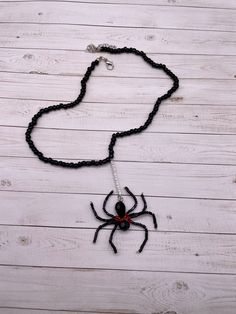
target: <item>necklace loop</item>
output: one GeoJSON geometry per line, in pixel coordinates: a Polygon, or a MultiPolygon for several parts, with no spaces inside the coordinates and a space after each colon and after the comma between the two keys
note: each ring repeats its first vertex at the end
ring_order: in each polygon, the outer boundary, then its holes
{"type": "Polygon", "coordinates": [[[41,109],[33,116],[31,121],[28,125],[27,129],[25,133],[25,138],[30,148],[37,157],[44,162],[57,166],[71,168],[78,168],[86,166],[100,166],[110,162],[114,157],[114,147],[118,138],[140,133],[144,131],[151,123],[158,110],[161,102],[171,97],[174,92],[179,88],[179,81],[177,76],[163,64],[155,62],[142,51],[129,47],[117,48],[114,46],[106,44],[101,44],[97,46],[91,44],[87,47],[87,51],[92,52],[97,52],[99,51],[112,54],[131,53],[141,57],[146,62],[151,66],[156,69],[162,70],[172,81],[173,83],[172,87],[164,94],[157,99],[152,110],[149,114],[147,119],[141,126],[124,131],[120,131],[112,134],[110,142],[108,146],[108,155],[105,159],[89,160],[85,160],[74,162],[68,162],[47,157],[37,148],[31,136],[35,126],[37,125],[38,120],[45,114],[62,109],[67,110],[74,107],[80,103],[85,95],[87,82],[96,66],[100,63],[98,62],[102,60],[106,63],[107,70],[112,70],[114,66],[113,62],[102,56],[99,57],[92,62],[81,81],[81,90],[79,95],[76,100],[66,104],[61,103],[57,105],[52,105],[41,109]]]}

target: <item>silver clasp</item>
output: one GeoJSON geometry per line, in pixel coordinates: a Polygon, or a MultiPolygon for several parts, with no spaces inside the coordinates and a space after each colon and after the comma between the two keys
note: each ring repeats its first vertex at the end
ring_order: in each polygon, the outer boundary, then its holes
{"type": "Polygon", "coordinates": [[[89,44],[86,49],[87,51],[91,53],[98,52],[99,51],[99,47],[97,47],[93,44],[89,44]]]}
{"type": "MultiPolygon", "coordinates": [[[[117,47],[113,45],[111,45],[104,43],[105,44],[101,44],[97,46],[93,45],[95,44],[90,44],[88,45],[86,50],[91,53],[95,53],[101,51],[101,48],[104,47],[108,47],[112,49],[116,49],[117,47]]],[[[112,70],[114,69],[114,65],[113,62],[102,56],[101,56],[96,59],[99,61],[103,60],[106,64],[106,66],[108,70],[112,70]]]]}
{"type": "Polygon", "coordinates": [[[99,61],[102,61],[103,60],[106,64],[107,69],[109,70],[113,70],[114,69],[114,65],[113,62],[102,56],[100,56],[96,59],[99,61]]]}
{"type": "Polygon", "coordinates": [[[91,44],[88,45],[86,49],[87,51],[91,53],[98,52],[100,51],[102,47],[107,47],[112,49],[116,49],[117,47],[115,45],[111,45],[106,43],[100,44],[97,46],[95,46],[95,45],[91,43],[91,44]]]}

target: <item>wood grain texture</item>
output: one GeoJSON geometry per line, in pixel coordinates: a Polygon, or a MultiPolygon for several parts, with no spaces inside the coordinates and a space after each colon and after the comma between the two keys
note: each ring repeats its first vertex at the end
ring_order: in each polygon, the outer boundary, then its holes
{"type": "MultiPolygon", "coordinates": [[[[236,196],[235,183],[235,175],[236,167],[227,165],[172,164],[164,163],[117,162],[117,168],[122,186],[127,186],[134,190],[139,194],[143,192],[148,196],[186,197],[197,198],[226,199],[235,200],[236,196]]],[[[76,171],[72,169],[68,169],[47,165],[36,159],[23,158],[19,157],[15,158],[2,157],[0,165],[1,181],[1,190],[16,191],[58,192],[73,193],[99,193],[107,194],[113,187],[112,182],[113,182],[109,164],[102,167],[82,168],[76,171]],[[97,183],[102,179],[102,185],[97,183]]]]}
{"type": "MultiPolygon", "coordinates": [[[[236,44],[235,0],[158,0],[30,1],[21,1],[0,1],[0,245],[0,314],[57,314],[62,313],[119,314],[123,313],[156,314],[235,314],[236,303],[235,190],[236,175],[235,152],[236,118],[235,109],[236,44]],[[92,61],[100,55],[85,53],[85,47],[92,42],[98,44],[105,42],[121,47],[132,46],[142,50],[156,61],[167,65],[180,79],[180,89],[170,100],[163,103],[151,126],[141,135],[118,140],[115,150],[115,159],[122,187],[127,186],[138,196],[138,210],[142,210],[141,191],[146,195],[148,208],[157,215],[158,230],[154,230],[151,217],[141,217],[136,220],[146,224],[149,230],[149,240],[142,254],[135,254],[144,238],[143,230],[137,227],[124,234],[118,230],[113,238],[119,252],[116,257],[109,245],[110,228],[100,231],[96,245],[91,242],[99,223],[91,211],[89,201],[93,201],[98,212],[103,217],[102,205],[105,195],[114,188],[109,164],[99,168],[63,169],[42,163],[33,155],[24,139],[24,132],[33,115],[41,108],[53,104],[74,100],[79,94],[81,78],[92,61]]],[[[45,154],[68,160],[106,157],[108,143],[113,132],[139,126],[145,121],[156,99],[172,85],[161,71],[156,71],[134,55],[107,55],[115,64],[115,71],[107,71],[103,63],[94,71],[82,104],[70,110],[49,114],[41,119],[33,137],[45,154]]],[[[108,209],[114,214],[115,196],[109,200],[108,209]]],[[[124,199],[128,208],[132,206],[132,199],[125,194],[124,199]]]]}
{"type": "MultiPolygon", "coordinates": [[[[149,78],[123,78],[105,77],[101,78],[95,77],[91,77],[89,83],[86,94],[83,100],[88,102],[123,103],[154,104],[158,97],[165,93],[170,89],[172,85],[171,81],[167,79],[149,78]],[[102,88],[105,83],[106,89],[102,88]]],[[[62,102],[68,102],[74,100],[78,97],[80,90],[80,84],[81,78],[68,76],[38,75],[34,74],[8,73],[1,73],[0,86],[1,97],[12,98],[34,99],[45,100],[55,100],[62,102]]],[[[168,100],[174,103],[187,105],[194,104],[201,104],[234,105],[236,98],[236,81],[230,80],[209,80],[183,79],[181,83],[180,89],[168,100]]]]}
{"type": "Polygon", "coordinates": [[[70,269],[33,268],[11,267],[1,267],[1,276],[5,289],[1,291],[0,298],[1,303],[13,306],[20,304],[25,307],[51,309],[55,310],[62,309],[76,311],[91,311],[96,310],[101,313],[113,312],[128,313],[145,313],[150,314],[155,313],[198,314],[199,312],[203,314],[219,313],[223,311],[227,314],[234,314],[235,310],[235,276],[219,275],[204,275],[169,273],[162,273],[127,271],[93,270],[81,269],[82,270],[70,269]],[[130,296],[127,299],[127,290],[130,296]],[[93,302],[91,302],[91,296],[93,296],[93,302]],[[126,289],[121,289],[121,287],[126,287],[126,289]]]}
{"type": "MultiPolygon", "coordinates": [[[[115,149],[116,155],[116,160],[121,161],[149,162],[158,163],[174,163],[221,164],[227,164],[236,165],[236,150],[235,146],[236,136],[232,135],[224,135],[188,134],[148,133],[146,132],[140,135],[124,138],[118,142],[115,149]]],[[[32,137],[40,151],[44,152],[45,156],[50,156],[56,159],[63,159],[77,161],[79,156],[80,159],[91,159],[104,158],[107,153],[107,146],[113,133],[101,131],[86,131],[47,129],[35,129],[32,137]]],[[[32,152],[21,139],[25,137],[26,128],[8,127],[0,127],[0,146],[1,144],[0,156],[28,157],[32,158],[32,152]]]]}
{"type": "Polygon", "coordinates": [[[179,29],[192,29],[222,31],[236,31],[236,27],[234,21],[236,18],[236,10],[225,10],[211,9],[205,10],[204,8],[176,7],[154,6],[143,5],[141,11],[139,6],[126,6],[122,4],[87,3],[57,2],[55,7],[55,2],[51,1],[43,2],[38,1],[36,2],[4,3],[0,3],[0,19],[2,22],[27,23],[39,23],[85,25],[89,25],[115,27],[138,27],[156,29],[154,28],[179,29]],[[89,10],[90,14],[86,14],[89,10]]]}
{"type": "Polygon", "coordinates": [[[210,31],[206,32],[197,30],[159,29],[129,28],[117,27],[100,27],[76,25],[64,25],[42,24],[2,23],[0,30],[0,39],[2,47],[13,48],[33,48],[56,49],[82,50],[86,49],[87,45],[91,43],[98,44],[105,42],[116,45],[119,47],[126,46],[133,46],[148,53],[180,53],[185,54],[230,55],[235,55],[235,50],[236,32],[220,32],[210,31]]]}
{"type": "MultiPolygon", "coordinates": [[[[0,264],[9,265],[63,267],[114,269],[120,269],[152,271],[173,271],[182,272],[235,274],[235,268],[236,247],[235,243],[236,235],[226,235],[164,232],[156,231],[149,232],[149,240],[144,249],[145,254],[139,254],[137,252],[144,238],[144,232],[140,227],[138,231],[130,229],[127,233],[117,230],[113,240],[119,252],[115,255],[109,243],[109,237],[111,230],[102,229],[99,233],[97,241],[94,245],[93,240],[95,230],[91,229],[50,228],[46,227],[0,226],[1,233],[0,234],[0,264]]],[[[148,225],[151,225],[151,220],[148,225]]]]}
{"type": "MultiPolygon", "coordinates": [[[[118,104],[93,102],[91,103],[84,102],[80,105],[67,111],[62,110],[58,112],[55,112],[53,116],[49,114],[39,120],[40,128],[51,128],[81,130],[104,130],[109,131],[124,130],[142,124],[145,116],[152,108],[153,104],[132,104],[122,103],[118,104]]],[[[166,102],[161,105],[157,115],[152,123],[145,132],[199,133],[204,134],[210,133],[217,134],[236,134],[236,115],[234,106],[208,105],[182,105],[177,103],[181,100],[176,99],[177,106],[174,102],[166,102]]],[[[26,127],[34,114],[41,108],[59,103],[55,101],[50,101],[26,99],[0,99],[0,103],[2,115],[0,115],[0,125],[5,126],[17,126],[26,127]]]]}
{"type": "MultiPolygon", "coordinates": [[[[93,61],[95,56],[84,51],[62,50],[25,49],[6,48],[0,50],[0,71],[13,72],[23,72],[31,74],[40,74],[45,75],[50,74],[72,76],[79,76],[83,75],[88,63],[93,61]]],[[[155,62],[164,63],[180,78],[211,79],[231,79],[235,80],[236,69],[235,64],[236,56],[226,56],[190,55],[182,55],[175,54],[174,57],[168,54],[153,54],[149,53],[148,56],[152,58],[155,62]]],[[[132,55],[110,55],[103,53],[114,62],[115,68],[113,71],[107,71],[106,67],[102,66],[97,68],[95,72],[93,72],[93,76],[136,77],[145,77],[162,78],[166,76],[161,71],[157,71],[150,67],[139,58],[132,55]]]]}
{"type": "MultiPolygon", "coordinates": [[[[0,191],[0,196],[2,204],[4,204],[4,211],[0,211],[0,218],[1,224],[12,225],[60,227],[81,228],[96,228],[99,222],[92,218],[89,200],[93,201],[97,211],[102,217],[105,217],[102,206],[106,194],[97,195],[77,194],[24,192],[4,191],[0,191]]],[[[235,201],[223,200],[217,200],[158,197],[146,197],[148,208],[156,214],[158,222],[158,231],[182,232],[214,233],[235,234],[235,222],[236,218],[235,201]]],[[[150,230],[155,230],[149,217],[142,216],[140,221],[148,225],[150,230]]],[[[107,209],[114,214],[114,206],[116,201],[116,197],[112,197],[108,203],[107,209]]],[[[124,196],[128,208],[132,207],[132,202],[129,197],[124,196]]],[[[141,199],[138,194],[138,206],[137,210],[142,210],[142,204],[141,199]]],[[[2,180],[1,185],[8,185],[10,181],[2,180]]]]}

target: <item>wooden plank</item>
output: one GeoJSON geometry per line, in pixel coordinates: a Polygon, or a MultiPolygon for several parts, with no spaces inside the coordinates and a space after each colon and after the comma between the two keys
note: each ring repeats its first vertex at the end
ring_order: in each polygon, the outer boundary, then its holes
{"type": "MultiPolygon", "coordinates": [[[[225,199],[235,199],[236,195],[235,186],[235,166],[186,164],[150,163],[124,162],[116,162],[120,180],[122,185],[126,185],[138,194],[143,192],[148,196],[156,196],[200,198],[225,199]]],[[[39,160],[34,158],[14,158],[2,157],[0,165],[1,181],[1,190],[16,191],[32,191],[47,192],[84,193],[107,194],[113,187],[112,183],[113,179],[109,165],[104,165],[103,167],[81,168],[77,171],[74,169],[67,169],[45,164],[39,160]],[[99,180],[102,180],[102,184],[98,184],[99,180]]]]}
{"type": "MultiPolygon", "coordinates": [[[[117,154],[116,160],[125,161],[158,162],[212,164],[227,164],[236,165],[235,157],[236,153],[235,143],[236,136],[230,135],[182,134],[150,133],[145,132],[137,136],[127,137],[119,141],[116,147],[117,154]]],[[[38,129],[33,132],[33,138],[39,150],[43,152],[45,156],[50,156],[57,159],[67,159],[75,161],[79,159],[89,159],[104,158],[107,152],[107,147],[113,132],[96,131],[83,131],[50,129],[38,129]]],[[[33,157],[32,153],[26,145],[24,140],[25,136],[26,128],[8,127],[0,127],[0,143],[1,147],[0,156],[29,157],[33,157]]]]}
{"type": "MultiPolygon", "coordinates": [[[[10,49],[6,48],[0,50],[0,70],[8,72],[23,72],[30,73],[80,76],[84,74],[84,70],[94,59],[94,55],[81,51],[53,50],[27,49],[10,49]]],[[[150,57],[157,62],[166,64],[179,78],[223,79],[235,79],[235,66],[236,56],[218,56],[196,55],[185,55],[155,54],[149,54],[150,57]]],[[[107,56],[115,63],[115,70],[110,72],[103,66],[97,68],[93,75],[96,76],[133,77],[151,77],[160,78],[165,77],[162,71],[155,70],[142,61],[142,59],[132,55],[126,54],[107,56]]]]}
{"type": "MultiPolygon", "coordinates": [[[[83,78],[61,77],[58,81],[58,76],[44,75],[43,76],[34,74],[2,73],[1,76],[1,97],[27,98],[51,100],[55,100],[68,101],[71,97],[75,100],[78,96],[80,89],[80,80],[83,78]]],[[[158,96],[160,96],[168,90],[171,86],[171,81],[167,79],[152,79],[138,78],[134,80],[133,78],[118,78],[109,77],[105,78],[91,78],[84,100],[87,101],[97,101],[118,103],[122,99],[126,98],[131,103],[141,103],[154,102],[158,96]],[[105,85],[107,89],[100,88],[105,85]]],[[[224,84],[228,86],[228,81],[224,84]]],[[[102,63],[101,66],[105,66],[102,63]]]]}
{"type": "Polygon", "coordinates": [[[6,303],[15,306],[22,306],[36,308],[45,308],[57,310],[88,311],[98,311],[102,313],[112,312],[113,313],[117,311],[124,313],[144,313],[148,314],[157,313],[175,314],[179,313],[184,314],[199,314],[199,310],[202,314],[216,313],[234,314],[235,310],[235,276],[223,275],[201,275],[193,274],[161,273],[126,271],[61,269],[41,268],[9,267],[1,267],[0,274],[4,289],[1,289],[0,299],[2,304],[6,303]]]}
{"type": "MultiPolygon", "coordinates": [[[[152,108],[152,104],[135,104],[87,103],[85,102],[80,105],[67,111],[62,110],[51,115],[44,116],[40,121],[40,127],[44,128],[55,128],[79,130],[105,130],[109,131],[124,130],[142,124],[145,117],[152,108]]],[[[201,133],[230,134],[236,134],[236,118],[234,106],[230,106],[198,105],[175,105],[165,102],[160,108],[153,122],[145,132],[201,133]]],[[[34,114],[41,108],[58,103],[52,101],[17,99],[0,99],[1,114],[0,117],[0,125],[9,126],[19,126],[26,127],[34,114]]]]}
{"type": "Polygon", "coordinates": [[[125,33],[123,27],[119,28],[105,27],[96,27],[96,31],[94,31],[94,26],[71,25],[33,24],[22,24],[16,23],[12,24],[6,23],[2,23],[0,30],[0,41],[1,47],[14,48],[31,48],[60,49],[84,50],[92,41],[95,45],[106,42],[119,46],[117,47],[130,46],[131,41],[133,46],[147,53],[178,53],[192,54],[235,55],[235,50],[236,32],[220,32],[210,31],[206,32],[195,30],[180,30],[133,28],[125,28],[125,33]]]}
{"type": "MultiPolygon", "coordinates": [[[[114,254],[108,240],[111,230],[104,230],[100,231],[96,244],[92,243],[95,230],[62,228],[6,226],[0,226],[0,241],[1,245],[0,258],[0,264],[36,266],[89,268],[138,270],[153,271],[165,271],[188,272],[235,274],[236,242],[236,235],[227,235],[187,233],[162,232],[156,231],[149,232],[149,239],[142,253],[137,252],[144,238],[144,234],[143,229],[136,231],[132,229],[125,233],[118,229],[114,236],[114,242],[119,253],[114,254]]],[[[97,227],[101,224],[98,220],[97,227]]],[[[147,226],[151,225],[151,220],[147,226]]],[[[94,219],[91,213],[91,219],[94,219]]]]}
{"type": "MultiPolygon", "coordinates": [[[[226,0],[228,1],[220,0],[196,0],[192,1],[186,0],[146,0],[148,1],[142,0],[135,0],[135,2],[132,0],[115,0],[116,3],[120,3],[132,5],[133,3],[141,5],[146,4],[157,6],[161,5],[174,7],[177,6],[195,7],[212,8],[234,8],[235,10],[236,6],[234,0],[226,0]]],[[[113,1],[109,0],[95,0],[91,2],[99,3],[113,3],[113,1]]],[[[92,1],[90,0],[85,0],[82,2],[90,2],[92,1]]],[[[71,0],[77,2],[79,1],[77,0],[71,0]]],[[[71,1],[69,0],[64,0],[67,1],[71,1]]]]}
{"type": "MultiPolygon", "coordinates": [[[[91,210],[89,204],[91,199],[101,217],[107,217],[102,210],[102,206],[105,195],[98,195],[43,193],[15,192],[1,191],[0,195],[2,207],[5,210],[0,211],[0,218],[1,224],[17,225],[71,227],[72,228],[96,228],[99,222],[91,216],[91,210]]],[[[148,208],[156,214],[157,218],[159,231],[189,232],[222,233],[235,234],[235,224],[236,216],[235,201],[174,198],[156,197],[146,197],[148,208]]],[[[115,215],[114,206],[117,199],[114,195],[108,202],[107,209],[115,215]]],[[[149,217],[142,216],[140,221],[148,225],[150,230],[154,229],[149,217]]],[[[131,209],[132,203],[130,197],[124,196],[126,207],[131,209]]],[[[141,199],[138,195],[138,204],[137,211],[142,210],[142,204],[141,199]]]]}
{"type": "MultiPolygon", "coordinates": [[[[228,1],[220,0],[196,0],[192,1],[186,0],[134,0],[136,1],[130,0],[85,0],[81,1],[77,0],[63,0],[63,2],[72,2],[81,3],[79,2],[88,3],[104,3],[111,4],[118,3],[116,4],[138,5],[166,6],[175,7],[190,7],[213,8],[234,9],[236,8],[235,1],[233,0],[226,0],[228,1]]],[[[22,0],[0,0],[0,2],[22,2],[22,0]]],[[[34,0],[24,0],[24,2],[32,2],[36,0],[34,0]]],[[[43,1],[49,1],[47,0],[40,0],[43,1]]]]}
{"type": "Polygon", "coordinates": [[[0,3],[0,18],[1,22],[34,23],[87,25],[117,27],[138,27],[156,29],[154,28],[206,30],[223,31],[236,31],[236,10],[211,9],[184,7],[174,7],[162,6],[154,8],[155,7],[147,5],[137,6],[126,6],[122,4],[107,4],[101,3],[97,4],[93,3],[58,2],[56,6],[54,2],[46,1],[48,2],[38,1],[39,2],[0,3]]]}
{"type": "MultiPolygon", "coordinates": [[[[96,78],[92,77],[88,85],[87,91],[83,100],[87,102],[123,103],[154,104],[157,98],[166,92],[172,85],[172,81],[168,79],[140,78],[120,78],[108,77],[96,78]]],[[[81,78],[77,78],[69,76],[63,76],[43,75],[14,73],[1,73],[0,86],[1,97],[30,99],[51,100],[63,102],[71,101],[77,98],[80,91],[80,82],[81,78]]],[[[192,104],[234,105],[236,98],[235,82],[232,80],[208,80],[182,79],[180,83],[180,87],[174,94],[169,101],[174,103],[187,105],[192,104]]]]}

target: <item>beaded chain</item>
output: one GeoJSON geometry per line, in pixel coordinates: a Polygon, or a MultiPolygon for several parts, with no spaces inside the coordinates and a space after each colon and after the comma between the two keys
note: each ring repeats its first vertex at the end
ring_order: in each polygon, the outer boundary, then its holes
{"type": "Polygon", "coordinates": [[[87,47],[88,52],[104,52],[114,54],[119,54],[123,53],[134,54],[140,57],[152,67],[163,71],[173,80],[173,86],[163,95],[157,98],[153,108],[144,124],[137,128],[132,128],[128,130],[119,132],[113,133],[108,147],[109,155],[105,159],[91,160],[84,160],[76,162],[67,162],[47,157],[40,151],[36,147],[31,137],[32,132],[40,117],[52,111],[56,111],[62,109],[67,110],[76,106],[82,101],[85,95],[87,82],[96,66],[103,60],[106,62],[108,69],[113,69],[113,63],[103,57],[99,57],[91,63],[81,81],[81,88],[80,93],[76,100],[66,104],[61,103],[40,109],[33,117],[27,128],[25,135],[26,140],[30,148],[37,157],[43,162],[58,166],[72,168],[78,168],[86,166],[99,166],[110,162],[114,156],[114,148],[117,138],[128,136],[142,132],[150,125],[157,112],[162,101],[167,99],[179,88],[179,81],[176,75],[167,68],[165,64],[157,63],[150,58],[142,51],[132,48],[125,47],[119,48],[106,44],[102,44],[96,47],[92,44],[87,47]]]}
{"type": "Polygon", "coordinates": [[[157,112],[162,101],[171,97],[171,95],[179,88],[179,80],[164,64],[156,63],[145,54],[145,53],[134,48],[126,48],[128,47],[119,48],[106,44],[102,44],[96,47],[91,43],[87,48],[87,52],[107,52],[112,54],[131,53],[141,57],[146,62],[154,68],[162,70],[172,79],[173,83],[172,87],[163,95],[157,98],[153,108],[144,124],[137,128],[132,128],[126,131],[113,133],[108,148],[109,154],[107,158],[95,160],[86,160],[75,162],[67,162],[44,156],[43,153],[38,150],[31,137],[31,133],[36,125],[38,120],[43,114],[62,109],[66,110],[74,107],[80,103],[85,95],[86,91],[86,84],[90,77],[92,72],[101,61],[105,61],[108,70],[112,70],[114,67],[113,63],[106,58],[102,56],[99,57],[91,63],[81,81],[81,90],[77,99],[72,102],[65,104],[61,103],[57,105],[53,105],[39,110],[33,117],[27,128],[25,135],[27,143],[35,155],[43,162],[62,167],[77,168],[85,166],[99,166],[110,162],[112,172],[118,196],[118,201],[115,206],[116,215],[112,215],[106,208],[108,200],[113,193],[113,190],[105,197],[102,208],[107,217],[105,218],[99,216],[94,206],[93,202],[90,203],[91,209],[96,219],[103,222],[96,230],[92,243],[96,243],[99,231],[106,226],[114,225],[110,234],[109,241],[114,253],[118,252],[113,240],[113,236],[118,227],[121,231],[128,231],[131,225],[144,229],[144,239],[137,253],[141,253],[148,239],[148,231],[147,226],[139,222],[135,222],[135,218],[140,216],[147,215],[152,218],[155,230],[157,227],[157,222],[155,214],[152,212],[147,210],[147,202],[142,192],[141,197],[144,208],[139,212],[135,211],[138,203],[136,196],[133,194],[127,186],[124,189],[133,200],[134,204],[130,209],[127,209],[122,197],[121,190],[114,161],[112,160],[114,156],[114,148],[117,138],[139,133],[145,130],[151,123],[154,117],[157,112]]]}

